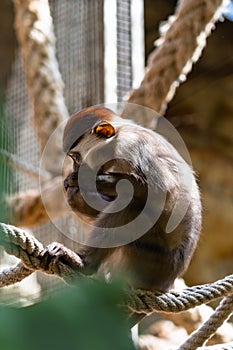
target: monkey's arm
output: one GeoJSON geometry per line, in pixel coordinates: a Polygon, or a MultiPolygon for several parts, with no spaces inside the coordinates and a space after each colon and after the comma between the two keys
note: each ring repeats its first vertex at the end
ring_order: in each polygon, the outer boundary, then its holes
{"type": "MultiPolygon", "coordinates": [[[[43,255],[47,257],[48,265],[52,262],[55,263],[59,259],[75,269],[77,269],[86,274],[94,274],[98,269],[100,265],[111,253],[114,249],[99,248],[88,246],[82,246],[77,253],[77,255],[63,245],[57,242],[54,242],[45,248],[43,255]]],[[[86,198],[90,200],[98,202],[104,198],[105,200],[105,207],[116,198],[117,194],[116,189],[116,185],[118,181],[127,177],[123,174],[103,174],[97,175],[96,182],[96,187],[97,191],[93,191],[89,185],[88,179],[86,179],[84,189],[86,198]]],[[[93,219],[95,219],[99,214],[101,212],[88,205],[84,199],[80,191],[78,181],[78,172],[76,171],[70,174],[64,181],[64,187],[67,194],[68,201],[74,212],[79,212],[93,219]]]]}
{"type": "MultiPolygon", "coordinates": [[[[76,170],[66,178],[64,182],[64,186],[66,191],[69,204],[74,211],[85,215],[90,219],[96,219],[100,215],[97,226],[90,232],[86,247],[84,245],[78,252],[78,254],[81,258],[83,263],[82,272],[86,274],[94,274],[102,263],[116,249],[104,248],[100,248],[92,247],[92,238],[101,235],[101,228],[107,229],[109,227],[124,225],[125,221],[131,220],[136,214],[138,201],[142,204],[142,199],[147,195],[147,186],[132,176],[120,173],[102,174],[97,174],[96,178],[95,191],[93,190],[93,186],[88,180],[88,176],[85,177],[85,181],[82,181],[82,190],[85,194],[85,198],[100,206],[100,203],[104,204],[101,211],[94,208],[87,204],[80,191],[79,186],[79,180],[78,173],[76,170]],[[106,216],[101,212],[106,206],[111,205],[114,213],[114,201],[118,194],[116,190],[116,185],[121,180],[125,180],[129,181],[133,187],[133,197],[130,205],[122,211],[111,214],[106,216]],[[121,215],[124,210],[125,215],[121,215]]],[[[128,197],[127,189],[130,185],[126,183],[126,189],[123,196],[128,197]]]]}

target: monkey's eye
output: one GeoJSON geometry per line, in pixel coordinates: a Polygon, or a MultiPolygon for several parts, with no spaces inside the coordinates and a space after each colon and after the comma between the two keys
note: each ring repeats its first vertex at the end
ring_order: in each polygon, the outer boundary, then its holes
{"type": "Polygon", "coordinates": [[[97,123],[92,130],[92,134],[93,133],[102,138],[106,138],[106,139],[111,137],[115,135],[115,130],[113,126],[109,123],[106,121],[101,121],[97,123]]]}
{"type": "Polygon", "coordinates": [[[68,156],[70,156],[74,162],[78,164],[81,163],[81,154],[78,152],[70,152],[69,151],[68,156]]]}

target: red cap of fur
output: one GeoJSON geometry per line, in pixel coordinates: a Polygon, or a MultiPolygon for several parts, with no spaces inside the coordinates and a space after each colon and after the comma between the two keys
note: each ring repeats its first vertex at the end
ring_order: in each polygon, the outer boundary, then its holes
{"type": "Polygon", "coordinates": [[[101,120],[111,121],[114,119],[115,113],[109,109],[102,107],[91,107],[84,109],[77,113],[72,116],[67,123],[64,131],[63,138],[63,149],[66,154],[73,148],[75,144],[80,138],[85,133],[93,127],[95,123],[101,120]]]}

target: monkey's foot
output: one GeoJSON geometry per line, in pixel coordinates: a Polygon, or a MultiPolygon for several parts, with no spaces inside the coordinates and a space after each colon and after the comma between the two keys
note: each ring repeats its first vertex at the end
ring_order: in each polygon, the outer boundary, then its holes
{"type": "Polygon", "coordinates": [[[56,265],[59,261],[77,271],[82,269],[83,265],[82,259],[77,254],[60,243],[56,242],[53,242],[46,247],[42,253],[44,263],[44,267],[45,271],[47,271],[51,270],[51,265],[56,265]]]}

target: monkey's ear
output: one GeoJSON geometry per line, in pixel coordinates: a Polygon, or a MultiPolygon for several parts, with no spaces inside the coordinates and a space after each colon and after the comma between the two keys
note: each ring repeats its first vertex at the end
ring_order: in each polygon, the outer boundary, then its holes
{"type": "Polygon", "coordinates": [[[115,130],[113,126],[111,124],[104,120],[105,121],[101,121],[96,124],[95,125],[92,130],[92,133],[97,135],[98,136],[106,139],[111,137],[115,135],[115,130]]]}

